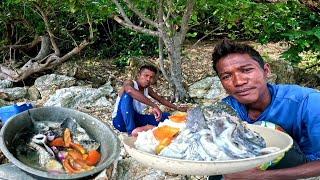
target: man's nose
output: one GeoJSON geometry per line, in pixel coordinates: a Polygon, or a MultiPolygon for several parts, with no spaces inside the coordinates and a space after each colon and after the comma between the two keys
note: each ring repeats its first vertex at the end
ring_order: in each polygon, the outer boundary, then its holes
{"type": "Polygon", "coordinates": [[[247,83],[247,78],[244,76],[240,74],[235,74],[233,77],[233,84],[236,86],[240,86],[247,83]]]}

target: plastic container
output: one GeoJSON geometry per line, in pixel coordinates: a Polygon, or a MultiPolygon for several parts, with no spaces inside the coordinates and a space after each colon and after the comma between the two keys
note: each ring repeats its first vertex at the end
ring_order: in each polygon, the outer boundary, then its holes
{"type": "Polygon", "coordinates": [[[28,103],[25,103],[20,105],[14,104],[15,105],[5,106],[0,108],[0,120],[1,120],[3,124],[10,118],[15,115],[26,110],[33,108],[32,104],[28,103]]]}

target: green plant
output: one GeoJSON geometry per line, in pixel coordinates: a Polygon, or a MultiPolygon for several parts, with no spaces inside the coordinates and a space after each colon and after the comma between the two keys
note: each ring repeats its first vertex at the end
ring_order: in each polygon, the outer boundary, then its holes
{"type": "MultiPolygon", "coordinates": [[[[204,23],[198,26],[199,32],[203,32],[204,27],[208,27],[204,29],[216,30],[211,37],[219,34],[223,37],[227,36],[232,39],[257,40],[261,43],[275,42],[280,41],[287,41],[291,43],[291,47],[282,55],[285,59],[294,63],[298,63],[302,60],[298,53],[305,51],[309,51],[320,52],[320,15],[311,11],[297,0],[293,0],[281,3],[258,3],[248,0],[224,0],[220,1],[214,0],[212,1],[207,1],[206,6],[200,7],[198,14],[206,14],[203,18],[199,15],[198,22],[202,22],[204,23]]],[[[194,32],[198,30],[193,27],[194,32]]]]}
{"type": "Polygon", "coordinates": [[[302,60],[301,55],[298,55],[301,53],[305,51],[313,51],[316,53],[320,53],[320,27],[315,27],[308,30],[303,31],[303,30],[292,31],[287,33],[284,33],[284,37],[291,42],[292,42],[292,46],[287,50],[289,51],[284,52],[283,55],[284,58],[289,60],[294,63],[298,63],[302,60]]]}
{"type": "Polygon", "coordinates": [[[303,70],[307,73],[311,73],[316,74],[320,72],[320,65],[319,61],[320,57],[320,51],[318,52],[314,52],[310,50],[308,51],[304,51],[300,53],[299,52],[299,57],[302,59],[297,66],[299,68],[303,70]]]}
{"type": "Polygon", "coordinates": [[[144,34],[133,31],[123,28],[119,28],[119,29],[112,33],[112,44],[114,45],[107,47],[103,48],[103,56],[110,57],[117,57],[115,61],[116,65],[121,67],[127,65],[129,57],[150,56],[156,56],[158,52],[157,51],[158,42],[157,38],[144,34]]]}

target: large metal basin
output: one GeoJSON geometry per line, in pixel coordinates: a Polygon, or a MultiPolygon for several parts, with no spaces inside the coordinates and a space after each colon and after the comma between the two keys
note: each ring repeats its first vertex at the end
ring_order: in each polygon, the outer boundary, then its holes
{"type": "Polygon", "coordinates": [[[267,147],[278,147],[281,149],[279,151],[264,155],[259,156],[252,158],[238,159],[234,160],[216,161],[198,161],[184,160],[171,158],[155,155],[145,152],[139,150],[135,148],[134,143],[136,139],[135,137],[122,136],[122,141],[127,152],[131,156],[139,162],[147,167],[150,167],[168,172],[177,174],[190,175],[213,175],[226,174],[243,171],[252,168],[258,167],[258,166],[271,161],[284,154],[288,150],[289,150],[293,143],[293,141],[291,137],[285,133],[261,126],[253,125],[248,124],[248,127],[252,130],[260,134],[266,141],[267,147]]]}
{"type": "Polygon", "coordinates": [[[67,117],[74,118],[81,127],[85,129],[89,136],[97,141],[101,143],[100,149],[101,155],[101,159],[98,165],[92,170],[78,174],[74,174],[70,175],[66,173],[58,174],[51,174],[44,170],[36,169],[26,165],[13,156],[13,153],[9,150],[15,135],[20,131],[27,127],[32,125],[31,119],[27,111],[21,113],[9,119],[2,128],[0,134],[0,146],[1,150],[8,159],[15,165],[24,171],[38,177],[46,178],[51,179],[75,179],[82,178],[96,174],[111,165],[113,161],[119,157],[120,147],[119,141],[117,137],[111,129],[105,124],[99,120],[87,114],[74,110],[65,108],[57,107],[44,107],[40,108],[36,108],[29,110],[31,115],[35,121],[53,121],[60,122],[67,117]]]}

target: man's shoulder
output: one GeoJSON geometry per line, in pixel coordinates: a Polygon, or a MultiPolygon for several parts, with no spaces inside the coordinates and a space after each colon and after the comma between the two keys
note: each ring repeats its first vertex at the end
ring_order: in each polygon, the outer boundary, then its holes
{"type": "Polygon", "coordinates": [[[309,95],[313,93],[319,93],[319,91],[315,89],[310,88],[297,85],[293,84],[278,84],[276,85],[270,85],[273,91],[273,95],[277,98],[283,98],[295,100],[299,100],[303,99],[309,95]]]}

